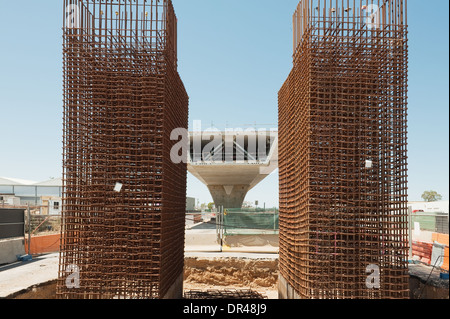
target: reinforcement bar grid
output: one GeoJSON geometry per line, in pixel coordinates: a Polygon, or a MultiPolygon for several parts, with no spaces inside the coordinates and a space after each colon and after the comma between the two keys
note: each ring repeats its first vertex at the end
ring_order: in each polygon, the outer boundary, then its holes
{"type": "Polygon", "coordinates": [[[334,299],[383,298],[408,298],[408,268],[407,159],[407,72],[408,56],[406,0],[367,1],[343,0],[324,1],[301,0],[294,15],[294,46],[293,69],[279,92],[280,248],[280,273],[300,298],[334,299]]]}
{"type": "Polygon", "coordinates": [[[63,197],[63,220],[57,297],[62,298],[91,299],[134,298],[163,298],[183,274],[186,185],[186,164],[176,164],[171,161],[171,131],[177,128],[188,128],[188,97],[177,70],[177,21],[171,0],[124,1],[64,0],[64,54],[63,197]]]}

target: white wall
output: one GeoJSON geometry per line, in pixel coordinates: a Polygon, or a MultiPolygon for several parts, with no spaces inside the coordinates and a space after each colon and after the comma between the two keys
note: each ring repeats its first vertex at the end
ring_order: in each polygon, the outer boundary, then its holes
{"type": "Polygon", "coordinates": [[[13,238],[11,239],[4,239],[0,240],[0,264],[4,264],[11,263],[17,261],[17,256],[20,255],[20,256],[25,254],[24,242],[24,238],[13,238]]]}
{"type": "Polygon", "coordinates": [[[411,206],[413,211],[416,210],[422,210],[425,212],[433,213],[434,212],[440,212],[444,213],[448,215],[449,213],[449,201],[440,201],[438,202],[409,202],[407,206],[411,206]]]}
{"type": "Polygon", "coordinates": [[[21,198],[10,195],[0,195],[3,197],[3,201],[0,203],[4,203],[6,205],[16,206],[20,206],[20,199],[21,198]]]}
{"type": "Polygon", "coordinates": [[[61,215],[62,207],[62,199],[60,198],[53,198],[49,200],[49,210],[48,214],[51,215],[61,215]],[[59,208],[55,208],[55,203],[56,203],[60,204],[56,206],[59,208]]]}

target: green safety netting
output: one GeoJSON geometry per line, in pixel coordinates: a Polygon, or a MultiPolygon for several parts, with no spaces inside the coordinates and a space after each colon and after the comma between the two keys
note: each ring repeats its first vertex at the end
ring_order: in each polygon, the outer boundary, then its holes
{"type": "Polygon", "coordinates": [[[419,223],[421,230],[435,232],[443,232],[448,233],[448,219],[448,215],[444,214],[434,213],[420,213],[412,215],[412,227],[414,230],[415,223],[419,223]],[[447,229],[446,232],[442,229],[447,229]]]}
{"type": "Polygon", "coordinates": [[[274,234],[278,233],[279,227],[279,211],[247,210],[243,210],[225,209],[224,212],[223,219],[224,235],[231,235],[254,234],[274,234]]]}

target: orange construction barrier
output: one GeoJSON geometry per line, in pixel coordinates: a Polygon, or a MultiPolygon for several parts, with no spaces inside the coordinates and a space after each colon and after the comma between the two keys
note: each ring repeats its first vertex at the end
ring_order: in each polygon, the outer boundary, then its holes
{"type": "Polygon", "coordinates": [[[414,241],[412,245],[412,252],[413,256],[415,256],[419,257],[422,262],[428,264],[430,264],[432,255],[432,246],[434,246],[430,243],[420,242],[418,241],[414,241]]]}
{"type": "Polygon", "coordinates": [[[432,236],[432,240],[433,242],[437,242],[442,245],[446,245],[447,247],[445,248],[443,265],[441,267],[442,269],[449,270],[449,235],[447,234],[437,233],[433,233],[432,236]]]}
{"type": "Polygon", "coordinates": [[[444,261],[442,266],[441,267],[441,268],[447,270],[448,272],[449,268],[449,247],[446,247],[445,250],[444,257],[444,261]]]}
{"type": "MultiPolygon", "coordinates": [[[[54,234],[52,235],[32,236],[30,246],[30,254],[41,254],[46,253],[59,252],[60,248],[60,234],[54,234]]],[[[26,236],[25,241],[25,251],[28,255],[28,239],[26,236]]]]}
{"type": "Polygon", "coordinates": [[[435,241],[443,245],[445,245],[449,246],[449,236],[448,234],[434,233],[432,235],[432,241],[435,242],[435,241]]]}

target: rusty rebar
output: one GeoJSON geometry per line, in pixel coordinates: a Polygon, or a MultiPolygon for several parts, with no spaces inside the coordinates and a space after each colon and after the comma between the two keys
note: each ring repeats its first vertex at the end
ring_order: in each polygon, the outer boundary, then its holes
{"type": "Polygon", "coordinates": [[[205,291],[197,290],[189,290],[184,293],[184,299],[197,299],[204,300],[225,299],[223,300],[231,299],[236,300],[251,299],[255,300],[262,299],[268,299],[267,297],[260,293],[256,291],[249,289],[226,289],[222,290],[216,289],[210,289],[205,291]]]}
{"type": "Polygon", "coordinates": [[[361,1],[349,0],[301,0],[294,15],[294,46],[293,69],[279,92],[280,256],[280,273],[300,298],[408,298],[407,151],[407,68],[408,58],[406,8],[406,0],[361,1]],[[379,286],[367,284],[372,265],[380,269],[379,286]]]}
{"type": "Polygon", "coordinates": [[[64,108],[63,219],[59,274],[57,294],[59,298],[163,298],[183,273],[186,182],[186,164],[173,164],[170,157],[171,146],[170,135],[175,128],[188,128],[188,97],[177,70],[177,21],[171,0],[102,1],[84,0],[64,0],[64,108]],[[68,287],[66,280],[75,270],[79,272],[79,288],[68,287]]]}

